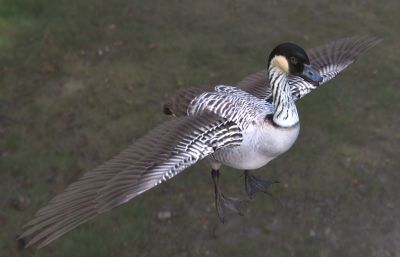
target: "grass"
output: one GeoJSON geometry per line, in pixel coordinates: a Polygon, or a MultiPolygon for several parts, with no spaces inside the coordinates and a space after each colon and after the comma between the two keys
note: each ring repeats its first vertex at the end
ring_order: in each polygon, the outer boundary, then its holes
{"type": "MultiPolygon", "coordinates": [[[[400,251],[399,238],[399,163],[397,159],[400,153],[398,128],[400,121],[397,112],[400,107],[399,78],[396,51],[399,47],[398,22],[399,1],[387,1],[383,4],[372,1],[310,1],[306,3],[287,1],[134,1],[120,0],[98,1],[0,0],[0,226],[0,256],[102,256],[395,256],[400,251]],[[218,222],[213,206],[213,195],[207,166],[203,163],[190,169],[170,182],[139,197],[134,201],[79,228],[39,251],[31,249],[19,251],[13,239],[23,224],[30,220],[39,208],[83,173],[111,157],[165,118],[161,111],[162,99],[176,89],[235,82],[250,73],[262,69],[269,50],[281,41],[294,41],[308,48],[345,36],[365,34],[383,38],[384,42],[369,52],[336,79],[299,102],[298,106],[302,121],[302,130],[298,141],[290,151],[269,164],[261,172],[282,182],[271,190],[282,204],[261,195],[245,208],[247,214],[223,225],[218,222]],[[172,210],[173,218],[168,221],[158,221],[157,211],[172,210]],[[10,204],[20,197],[29,200],[27,205],[17,209],[10,204]]],[[[234,195],[243,195],[241,174],[224,169],[222,179],[226,191],[234,195]]]]}

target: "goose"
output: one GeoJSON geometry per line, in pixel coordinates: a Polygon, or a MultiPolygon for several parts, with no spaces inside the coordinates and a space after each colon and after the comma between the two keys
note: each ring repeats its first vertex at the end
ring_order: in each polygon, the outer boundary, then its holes
{"type": "Polygon", "coordinates": [[[253,175],[253,170],[260,168],[289,149],[297,139],[300,130],[299,115],[295,105],[296,101],[334,77],[356,60],[358,56],[379,43],[379,39],[366,37],[351,37],[337,40],[307,51],[296,44],[288,42],[277,45],[269,55],[267,69],[247,76],[235,85],[219,85],[205,89],[186,89],[179,91],[167,100],[164,107],[164,112],[174,116],[155,128],[111,159],[93,170],[84,174],[81,178],[67,187],[64,192],[54,197],[48,204],[37,212],[35,218],[25,225],[17,240],[26,247],[35,245],[40,249],[69,231],[101,214],[125,203],[146,191],[172,178],[190,166],[205,158],[209,160],[214,187],[216,212],[223,223],[228,212],[242,214],[239,207],[240,200],[225,195],[219,184],[220,168],[223,165],[244,171],[245,191],[251,200],[257,192],[268,192],[268,187],[276,181],[253,175]]]}

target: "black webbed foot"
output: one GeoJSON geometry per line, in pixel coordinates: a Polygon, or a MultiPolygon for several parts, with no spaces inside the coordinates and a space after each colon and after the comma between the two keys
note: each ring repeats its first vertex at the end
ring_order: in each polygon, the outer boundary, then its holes
{"type": "Polygon", "coordinates": [[[245,189],[247,194],[250,199],[253,199],[254,194],[260,192],[262,192],[272,196],[268,191],[268,187],[272,184],[280,182],[275,180],[270,180],[262,177],[258,177],[251,174],[250,171],[244,170],[245,176],[245,189]]]}
{"type": "Polygon", "coordinates": [[[231,214],[238,214],[242,216],[244,215],[242,211],[240,210],[240,206],[243,201],[243,200],[238,199],[225,196],[221,191],[219,185],[219,171],[217,170],[212,170],[212,176],[214,184],[215,194],[215,202],[216,208],[219,218],[222,223],[225,223],[226,219],[227,216],[231,214]]]}
{"type": "Polygon", "coordinates": [[[224,196],[224,195],[225,194],[221,193],[216,197],[216,207],[219,218],[222,223],[225,223],[226,219],[227,216],[231,214],[237,214],[241,216],[243,216],[244,215],[240,208],[240,206],[243,201],[243,200],[238,199],[224,196]]]}

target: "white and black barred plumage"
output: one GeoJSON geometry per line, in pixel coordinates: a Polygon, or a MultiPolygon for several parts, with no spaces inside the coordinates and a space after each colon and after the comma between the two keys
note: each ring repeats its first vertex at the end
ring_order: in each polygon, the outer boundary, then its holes
{"type": "Polygon", "coordinates": [[[205,111],[209,111],[234,122],[241,125],[242,129],[247,127],[250,121],[273,113],[274,108],[273,105],[235,87],[223,85],[214,86],[214,91],[210,92],[206,92],[193,99],[193,100],[188,107],[187,114],[189,116],[197,115],[205,111]]]}
{"type": "MultiPolygon", "coordinates": [[[[278,128],[267,119],[272,115],[286,117],[290,113],[276,113],[280,109],[270,101],[273,94],[265,70],[248,76],[238,83],[237,87],[229,86],[218,86],[206,89],[187,89],[170,98],[166,105],[165,111],[176,116],[160,125],[110,160],[88,173],[71,185],[62,193],[51,200],[48,205],[38,211],[35,218],[27,224],[19,238],[26,240],[27,246],[35,244],[42,247],[83,223],[106,211],[125,203],[138,195],[171,178],[198,161],[207,157],[213,161],[239,168],[251,168],[261,166],[288,149],[297,137],[299,128],[298,123],[293,120],[293,126],[286,128],[278,128]]],[[[375,39],[363,37],[354,37],[339,40],[307,51],[311,62],[320,72],[324,83],[335,76],[353,62],[359,55],[379,42],[375,39]]],[[[292,97],[293,101],[301,98],[316,87],[299,77],[289,75],[287,79],[290,86],[288,95],[292,97]]],[[[280,92],[276,92],[276,100],[286,103],[291,101],[279,97],[280,92]]],[[[284,90],[274,87],[277,91],[284,90]]]]}

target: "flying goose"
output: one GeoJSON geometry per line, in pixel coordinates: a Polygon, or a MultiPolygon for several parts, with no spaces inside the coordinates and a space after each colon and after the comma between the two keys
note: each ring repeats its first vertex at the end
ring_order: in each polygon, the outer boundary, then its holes
{"type": "Polygon", "coordinates": [[[210,161],[215,192],[215,202],[218,215],[223,222],[227,211],[233,211],[239,213],[238,200],[225,196],[219,185],[219,171],[221,164],[245,171],[245,191],[251,199],[256,192],[266,192],[269,185],[275,182],[252,174],[251,170],[258,169],[289,149],[297,139],[300,126],[295,101],[334,77],[352,63],[362,53],[379,43],[378,39],[363,37],[352,37],[338,40],[307,51],[292,43],[283,43],[274,48],[269,57],[267,71],[260,71],[245,78],[235,86],[221,85],[206,89],[188,89],[180,91],[166,102],[164,111],[175,116],[155,128],[113,158],[89,172],[68,187],[37,212],[35,218],[24,226],[23,232],[17,239],[26,246],[36,245],[40,248],[94,217],[129,201],[140,194],[170,179],[205,157],[210,161]]]}

